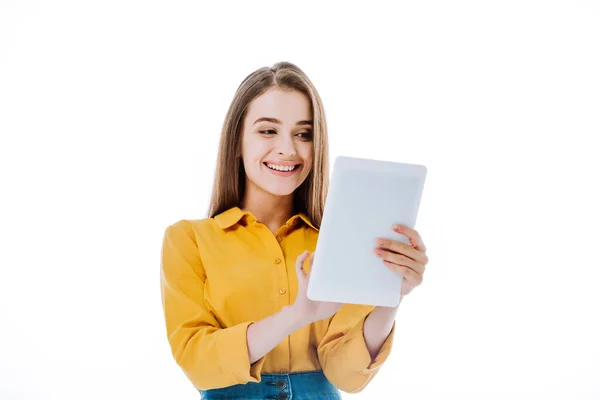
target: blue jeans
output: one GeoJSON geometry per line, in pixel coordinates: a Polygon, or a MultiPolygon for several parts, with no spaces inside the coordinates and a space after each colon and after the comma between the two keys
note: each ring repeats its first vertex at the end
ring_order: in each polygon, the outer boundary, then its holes
{"type": "Polygon", "coordinates": [[[279,400],[342,400],[341,395],[338,389],[328,381],[322,371],[312,371],[310,372],[300,372],[285,374],[263,374],[259,383],[251,382],[231,386],[223,388],[206,390],[200,390],[201,400],[220,400],[229,399],[262,400],[270,399],[279,400]]]}

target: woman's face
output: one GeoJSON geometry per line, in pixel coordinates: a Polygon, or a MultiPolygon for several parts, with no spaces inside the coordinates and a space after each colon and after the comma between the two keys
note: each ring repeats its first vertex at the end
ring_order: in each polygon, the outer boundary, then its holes
{"type": "Polygon", "coordinates": [[[303,94],[297,91],[286,91],[275,87],[269,89],[251,102],[243,125],[242,140],[242,157],[246,175],[246,191],[253,190],[260,190],[278,196],[290,195],[299,187],[309,174],[313,164],[312,117],[309,99],[303,94]]]}

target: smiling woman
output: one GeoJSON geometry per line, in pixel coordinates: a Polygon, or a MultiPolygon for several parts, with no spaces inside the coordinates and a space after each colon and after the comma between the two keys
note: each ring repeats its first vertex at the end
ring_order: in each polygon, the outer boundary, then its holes
{"type": "MultiPolygon", "coordinates": [[[[278,211],[280,215],[273,220],[273,227],[287,216],[303,211],[318,226],[321,221],[329,176],[327,127],[321,99],[308,77],[294,64],[282,62],[270,67],[263,67],[247,76],[239,86],[226,116],[222,132],[209,216],[213,217],[235,206],[243,206],[243,197],[259,194],[252,189],[246,190],[247,183],[269,194],[269,189],[276,189],[273,193],[280,196],[268,196],[262,200],[279,203],[277,207],[265,207],[269,212],[278,211]],[[275,170],[279,166],[296,165],[292,180],[266,181],[265,169],[269,173],[269,162],[275,170]],[[231,165],[239,167],[232,170],[231,165]]],[[[256,215],[264,221],[266,216],[256,215]]]]}
{"type": "Polygon", "coordinates": [[[373,377],[390,353],[394,334],[392,313],[373,312],[374,307],[311,301],[305,296],[310,264],[309,254],[315,250],[328,184],[328,149],[325,116],[319,95],[306,75],[294,64],[282,62],[270,67],[261,68],[249,75],[240,85],[229,108],[222,131],[212,199],[208,217],[201,220],[181,220],[166,228],[162,250],[161,287],[168,339],[176,362],[205,399],[235,398],[254,399],[341,399],[339,391],[354,392],[362,390],[373,377]],[[379,339],[365,341],[366,329],[378,331],[366,337],[379,339]],[[386,315],[385,322],[375,323],[366,319],[370,314],[376,322],[386,315]]]}

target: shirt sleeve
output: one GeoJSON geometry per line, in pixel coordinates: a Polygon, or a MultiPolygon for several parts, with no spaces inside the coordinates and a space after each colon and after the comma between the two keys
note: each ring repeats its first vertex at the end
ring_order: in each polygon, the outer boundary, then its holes
{"type": "Polygon", "coordinates": [[[326,333],[317,348],[318,357],[324,373],[330,382],[342,391],[349,393],[361,392],[377,373],[378,370],[390,354],[396,325],[395,320],[391,331],[374,359],[372,359],[365,342],[364,335],[364,322],[375,306],[369,306],[349,304],[345,304],[340,309],[331,319],[326,333]]]}
{"type": "Polygon", "coordinates": [[[164,236],[161,254],[161,293],[168,340],[174,359],[197,389],[205,390],[252,382],[260,382],[260,375],[265,358],[261,358],[251,365],[249,359],[247,340],[247,327],[255,321],[249,321],[229,327],[222,327],[214,315],[204,305],[204,288],[206,277],[190,220],[182,220],[167,227],[164,236]]]}

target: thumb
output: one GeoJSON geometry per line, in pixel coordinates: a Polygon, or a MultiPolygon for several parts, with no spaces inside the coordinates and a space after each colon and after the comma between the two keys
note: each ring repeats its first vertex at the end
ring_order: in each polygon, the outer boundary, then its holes
{"type": "Polygon", "coordinates": [[[303,253],[298,256],[295,267],[297,276],[300,283],[305,283],[307,279],[307,275],[303,268],[304,263],[307,258],[310,255],[309,251],[304,251],[303,253]]]}
{"type": "Polygon", "coordinates": [[[310,270],[308,272],[308,277],[310,277],[310,273],[312,272],[312,268],[315,256],[315,252],[310,253],[309,264],[310,270]]]}

